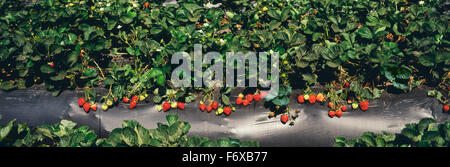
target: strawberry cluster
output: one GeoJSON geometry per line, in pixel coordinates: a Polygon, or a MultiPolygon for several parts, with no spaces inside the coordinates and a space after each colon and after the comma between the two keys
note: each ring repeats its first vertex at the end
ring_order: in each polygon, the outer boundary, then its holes
{"type": "Polygon", "coordinates": [[[158,111],[163,111],[165,112],[171,109],[171,108],[175,109],[178,108],[182,110],[184,110],[185,106],[185,103],[183,102],[174,102],[165,101],[162,105],[158,105],[157,108],[158,111]]]}
{"type": "Polygon", "coordinates": [[[263,91],[262,92],[255,94],[247,94],[244,99],[244,94],[241,93],[239,94],[237,100],[236,98],[236,103],[237,105],[241,105],[241,104],[245,107],[249,105],[253,100],[257,102],[258,102],[262,99],[260,98],[265,98],[267,96],[267,92],[263,91]]]}
{"type": "Polygon", "coordinates": [[[311,104],[315,104],[317,100],[319,102],[323,102],[327,99],[326,98],[322,93],[319,93],[316,95],[313,93],[309,94],[304,94],[306,95],[300,94],[297,98],[298,102],[302,104],[306,102],[304,101],[308,101],[311,104]]]}
{"type": "Polygon", "coordinates": [[[227,106],[225,107],[219,107],[219,103],[215,101],[213,101],[209,104],[211,105],[206,106],[206,104],[202,102],[200,102],[200,109],[202,112],[206,110],[208,113],[212,111],[212,110],[216,110],[215,114],[218,115],[224,114],[228,116],[231,114],[231,111],[235,111],[235,109],[236,108],[227,106]]]}
{"type": "Polygon", "coordinates": [[[81,98],[78,99],[78,103],[79,107],[82,107],[87,114],[91,109],[94,111],[98,110],[97,109],[97,104],[95,103],[89,104],[91,103],[86,102],[86,99],[81,97],[81,98]]]}

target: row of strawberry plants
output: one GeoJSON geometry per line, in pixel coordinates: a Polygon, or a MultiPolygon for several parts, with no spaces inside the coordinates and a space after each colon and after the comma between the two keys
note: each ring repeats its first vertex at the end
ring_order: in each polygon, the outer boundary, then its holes
{"type": "Polygon", "coordinates": [[[162,1],[96,0],[45,0],[29,3],[25,0],[0,2],[0,21],[1,39],[0,43],[1,63],[0,89],[9,90],[44,83],[47,89],[58,95],[63,89],[85,88],[84,101],[85,110],[96,109],[95,103],[101,100],[103,109],[107,109],[122,101],[134,108],[138,102],[146,102],[150,96],[154,102],[174,105],[195,100],[195,92],[200,92],[205,99],[201,100],[209,106],[220,99],[227,112],[234,107],[228,97],[229,89],[221,89],[219,98],[211,96],[211,88],[187,88],[175,89],[167,79],[175,66],[168,63],[172,54],[178,51],[191,52],[194,44],[203,44],[203,52],[220,51],[225,58],[224,51],[280,52],[282,89],[278,97],[265,98],[277,111],[286,112],[291,86],[307,90],[310,85],[320,84],[328,86],[324,94],[337,107],[342,106],[344,100],[364,102],[378,97],[381,92],[391,87],[399,90],[408,91],[420,84],[428,84],[439,89],[441,103],[447,103],[449,82],[443,78],[449,77],[448,30],[448,15],[443,14],[447,5],[442,0],[418,1],[332,0],[328,1],[318,0],[285,1],[279,0],[258,0],[253,3],[245,1],[209,1],[213,4],[222,3],[218,7],[210,8],[203,5],[208,1],[201,0],[181,0],[176,4],[162,5],[162,1]],[[105,86],[107,93],[98,96],[94,87],[105,86]],[[341,90],[341,84],[349,83],[349,91],[341,90]]]}
{"type": "Polygon", "coordinates": [[[343,137],[335,137],[335,147],[450,147],[450,122],[447,121],[439,124],[436,120],[429,118],[424,118],[417,123],[413,123],[405,125],[405,128],[399,133],[394,134],[385,132],[380,133],[366,132],[364,133],[358,138],[347,139],[343,137]]]}
{"type": "Polygon", "coordinates": [[[191,126],[188,122],[178,120],[178,116],[173,114],[166,115],[167,123],[157,123],[159,128],[153,129],[145,129],[139,122],[132,120],[126,120],[122,122],[122,127],[114,129],[110,132],[108,138],[98,138],[94,131],[85,126],[78,126],[75,122],[68,120],[61,120],[61,122],[53,125],[43,125],[35,127],[28,127],[26,123],[18,124],[13,119],[4,127],[0,126],[0,147],[90,147],[178,147],[258,147],[259,143],[255,141],[242,141],[232,138],[222,138],[214,140],[205,137],[195,136],[186,136],[191,126]]]}

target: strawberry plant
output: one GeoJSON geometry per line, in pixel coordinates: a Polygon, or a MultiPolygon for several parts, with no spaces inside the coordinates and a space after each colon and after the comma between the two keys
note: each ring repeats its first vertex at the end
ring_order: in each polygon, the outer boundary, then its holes
{"type": "Polygon", "coordinates": [[[436,120],[429,118],[424,118],[417,123],[413,123],[405,125],[405,128],[399,133],[393,134],[385,132],[380,133],[366,132],[362,134],[359,138],[352,139],[348,139],[341,137],[335,137],[335,147],[448,147],[450,140],[450,122],[443,122],[438,124],[436,120]]]}
{"type": "Polygon", "coordinates": [[[126,120],[122,122],[122,128],[113,129],[110,133],[108,138],[98,138],[94,131],[85,126],[77,126],[77,123],[67,120],[61,120],[61,122],[53,125],[43,125],[35,127],[29,127],[25,124],[16,124],[13,119],[4,127],[0,126],[0,146],[5,147],[19,147],[23,146],[32,147],[117,147],[121,146],[136,147],[224,147],[258,147],[259,143],[255,141],[242,141],[232,138],[222,138],[214,140],[205,137],[195,136],[187,137],[186,135],[191,127],[189,123],[178,120],[178,116],[174,114],[168,114],[166,117],[168,124],[158,123],[158,128],[154,129],[147,129],[142,126],[136,121],[126,120]]]}

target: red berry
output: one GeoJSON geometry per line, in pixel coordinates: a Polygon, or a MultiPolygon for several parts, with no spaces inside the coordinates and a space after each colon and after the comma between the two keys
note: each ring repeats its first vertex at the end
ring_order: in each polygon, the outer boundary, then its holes
{"type": "Polygon", "coordinates": [[[336,110],[336,114],[335,112],[336,116],[340,118],[341,117],[343,112],[341,111],[343,110],[338,110],[337,112],[336,110]]]}
{"type": "Polygon", "coordinates": [[[270,112],[269,115],[270,117],[274,117],[275,115],[275,113],[274,112],[270,112]]]}
{"type": "Polygon", "coordinates": [[[309,99],[308,99],[311,104],[314,104],[316,101],[316,96],[314,94],[310,94],[312,95],[309,95],[309,99]]]}
{"type": "Polygon", "coordinates": [[[213,107],[210,105],[206,107],[206,109],[209,113],[211,111],[213,107]]]}
{"type": "Polygon", "coordinates": [[[177,105],[177,107],[183,110],[184,108],[184,103],[182,102],[178,102],[177,105]]]}
{"type": "Polygon", "coordinates": [[[251,94],[247,94],[247,96],[246,96],[248,101],[251,102],[253,99],[253,95],[251,94]]]}
{"type": "Polygon", "coordinates": [[[299,95],[297,99],[299,103],[304,103],[305,102],[304,97],[303,95],[299,95]]]}
{"type": "Polygon", "coordinates": [[[145,8],[148,8],[149,7],[149,3],[147,1],[144,5],[145,8]]]}
{"type": "Polygon", "coordinates": [[[248,99],[246,99],[242,101],[243,105],[243,106],[247,106],[249,103],[248,99]]]}
{"type": "Polygon", "coordinates": [[[134,96],[133,95],[132,100],[137,102],[138,101],[138,97],[136,96],[134,96]]]}
{"type": "Polygon", "coordinates": [[[170,103],[166,102],[164,102],[163,105],[163,111],[166,111],[170,109],[171,107],[170,103]]]}
{"type": "Polygon", "coordinates": [[[334,111],[329,111],[328,115],[332,118],[336,115],[336,112],[334,111]]]}
{"type": "Polygon", "coordinates": [[[330,102],[329,101],[328,106],[329,108],[333,109],[334,108],[334,104],[330,102]]]}
{"type": "Polygon", "coordinates": [[[206,107],[206,104],[200,104],[200,107],[201,111],[204,111],[206,107]]]}
{"type": "Polygon", "coordinates": [[[350,86],[350,83],[346,81],[343,83],[343,85],[345,88],[350,86]]]}
{"type": "Polygon", "coordinates": [[[84,98],[79,98],[78,100],[78,104],[80,107],[84,105],[82,104],[86,104],[84,103],[86,102],[84,98]]]}
{"type": "Polygon", "coordinates": [[[225,107],[223,111],[226,115],[230,115],[231,111],[231,108],[229,107],[225,107]]]}
{"type": "Polygon", "coordinates": [[[97,104],[96,105],[95,103],[91,105],[91,109],[94,111],[96,111],[98,107],[97,104]]]}
{"type": "Polygon", "coordinates": [[[289,117],[289,116],[285,114],[283,115],[282,115],[280,119],[283,124],[284,124],[288,121],[289,117]]]}
{"type": "Polygon", "coordinates": [[[448,112],[449,110],[449,106],[448,105],[444,105],[443,108],[444,112],[448,112]]]}
{"type": "Polygon", "coordinates": [[[211,105],[215,111],[218,107],[218,102],[213,102],[211,105]]]}
{"type": "Polygon", "coordinates": [[[369,106],[369,102],[367,101],[361,101],[360,103],[360,107],[362,111],[366,111],[367,110],[369,106]]]}
{"type": "Polygon", "coordinates": [[[258,102],[261,98],[261,94],[257,94],[253,96],[254,100],[258,102]]]}
{"type": "Polygon", "coordinates": [[[90,108],[91,107],[89,103],[84,103],[83,108],[85,111],[85,112],[89,112],[90,108]]]}
{"type": "Polygon", "coordinates": [[[341,107],[342,112],[343,111],[346,111],[347,109],[347,105],[346,107],[345,105],[341,107]]]}
{"type": "Polygon", "coordinates": [[[128,103],[129,102],[129,98],[125,97],[123,97],[123,102],[128,103]]]}
{"type": "Polygon", "coordinates": [[[135,108],[137,103],[136,104],[136,100],[135,102],[134,100],[130,102],[130,104],[129,108],[131,109],[135,108]]]}
{"type": "Polygon", "coordinates": [[[56,65],[52,62],[47,64],[49,64],[49,66],[54,67],[56,65]]]}
{"type": "Polygon", "coordinates": [[[240,103],[241,105],[243,101],[242,98],[238,97],[236,100],[236,104],[240,105],[240,103]]]}

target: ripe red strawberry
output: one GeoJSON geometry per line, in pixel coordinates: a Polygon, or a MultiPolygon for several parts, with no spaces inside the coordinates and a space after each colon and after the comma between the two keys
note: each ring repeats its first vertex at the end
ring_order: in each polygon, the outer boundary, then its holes
{"type": "Polygon", "coordinates": [[[337,112],[336,110],[336,114],[335,112],[336,116],[340,118],[341,117],[343,112],[341,111],[343,110],[338,110],[337,112]]]}
{"type": "Polygon", "coordinates": [[[123,102],[128,103],[129,102],[129,98],[127,97],[123,97],[123,102]]]}
{"type": "Polygon", "coordinates": [[[345,105],[341,107],[342,112],[343,111],[346,111],[347,109],[347,105],[346,107],[345,105]]]}
{"type": "Polygon", "coordinates": [[[132,100],[137,102],[138,101],[138,97],[136,96],[134,96],[133,95],[132,100]]]}
{"type": "Polygon", "coordinates": [[[329,102],[328,105],[329,108],[333,109],[335,107],[334,103],[329,102]]]}
{"type": "Polygon", "coordinates": [[[230,115],[231,111],[231,108],[229,107],[225,107],[223,111],[226,115],[230,115]]]}
{"type": "Polygon", "coordinates": [[[361,101],[360,103],[360,107],[362,111],[366,111],[367,110],[369,106],[369,102],[367,101],[361,101]]]}
{"type": "Polygon", "coordinates": [[[309,101],[312,105],[313,104],[316,102],[316,96],[314,94],[310,94],[312,95],[309,95],[309,101]]]}
{"type": "Polygon", "coordinates": [[[336,115],[336,112],[334,111],[329,111],[328,115],[332,118],[336,115]]]}
{"type": "Polygon", "coordinates": [[[170,103],[168,102],[164,102],[163,105],[163,111],[166,111],[170,109],[171,107],[170,103]]]}
{"type": "Polygon", "coordinates": [[[97,104],[96,105],[95,103],[91,105],[91,109],[94,111],[96,111],[98,107],[97,104]]]}
{"type": "Polygon", "coordinates": [[[144,8],[148,8],[149,7],[149,3],[147,1],[144,5],[144,8]]]}
{"type": "Polygon", "coordinates": [[[344,88],[346,88],[350,86],[350,83],[346,81],[345,80],[343,84],[344,88]]]}
{"type": "Polygon", "coordinates": [[[253,95],[251,94],[247,94],[247,96],[246,96],[248,101],[251,102],[253,99],[253,95]]]}
{"type": "Polygon", "coordinates": [[[177,105],[177,107],[183,110],[184,108],[184,103],[182,102],[178,102],[177,105]]]}
{"type": "Polygon", "coordinates": [[[204,111],[206,107],[206,104],[200,104],[200,107],[201,111],[204,111]]]}
{"type": "Polygon", "coordinates": [[[267,96],[267,92],[265,91],[263,91],[260,93],[262,98],[265,98],[267,96]]]}
{"type": "Polygon", "coordinates": [[[83,108],[85,111],[85,112],[89,112],[90,108],[91,107],[89,103],[84,103],[83,108]]]}
{"type": "MultiPolygon", "coordinates": [[[[137,103],[136,104],[136,100],[135,102],[134,100],[130,102],[130,104],[129,108],[131,109],[135,108],[137,103]]],[[[164,108],[164,107],[163,106],[163,108],[164,108]]]]}
{"type": "Polygon", "coordinates": [[[305,102],[304,97],[303,95],[299,95],[297,99],[299,103],[304,103],[305,102]]]}
{"type": "Polygon", "coordinates": [[[209,113],[211,111],[213,107],[210,105],[206,107],[206,109],[209,113]]]}
{"type": "Polygon", "coordinates": [[[254,100],[258,102],[258,100],[259,102],[261,98],[261,94],[257,94],[253,96],[254,100]]]}
{"type": "Polygon", "coordinates": [[[218,102],[213,102],[211,105],[214,110],[216,110],[218,107],[218,102]]]}
{"type": "Polygon", "coordinates": [[[247,106],[249,103],[248,99],[246,99],[242,101],[243,105],[243,106],[247,106]]]}
{"type": "Polygon", "coordinates": [[[448,105],[444,105],[443,108],[444,112],[448,112],[449,110],[449,106],[448,105]]]}
{"type": "Polygon", "coordinates": [[[288,121],[289,117],[287,114],[283,114],[285,115],[282,115],[280,119],[283,124],[284,124],[288,121]]]}
{"type": "Polygon", "coordinates": [[[236,104],[240,105],[240,103],[241,105],[243,101],[242,98],[238,97],[236,100],[236,104]]]}
{"type": "Polygon", "coordinates": [[[84,103],[86,102],[84,98],[79,98],[78,100],[78,104],[80,107],[84,105],[82,104],[86,104],[84,103]]]}

